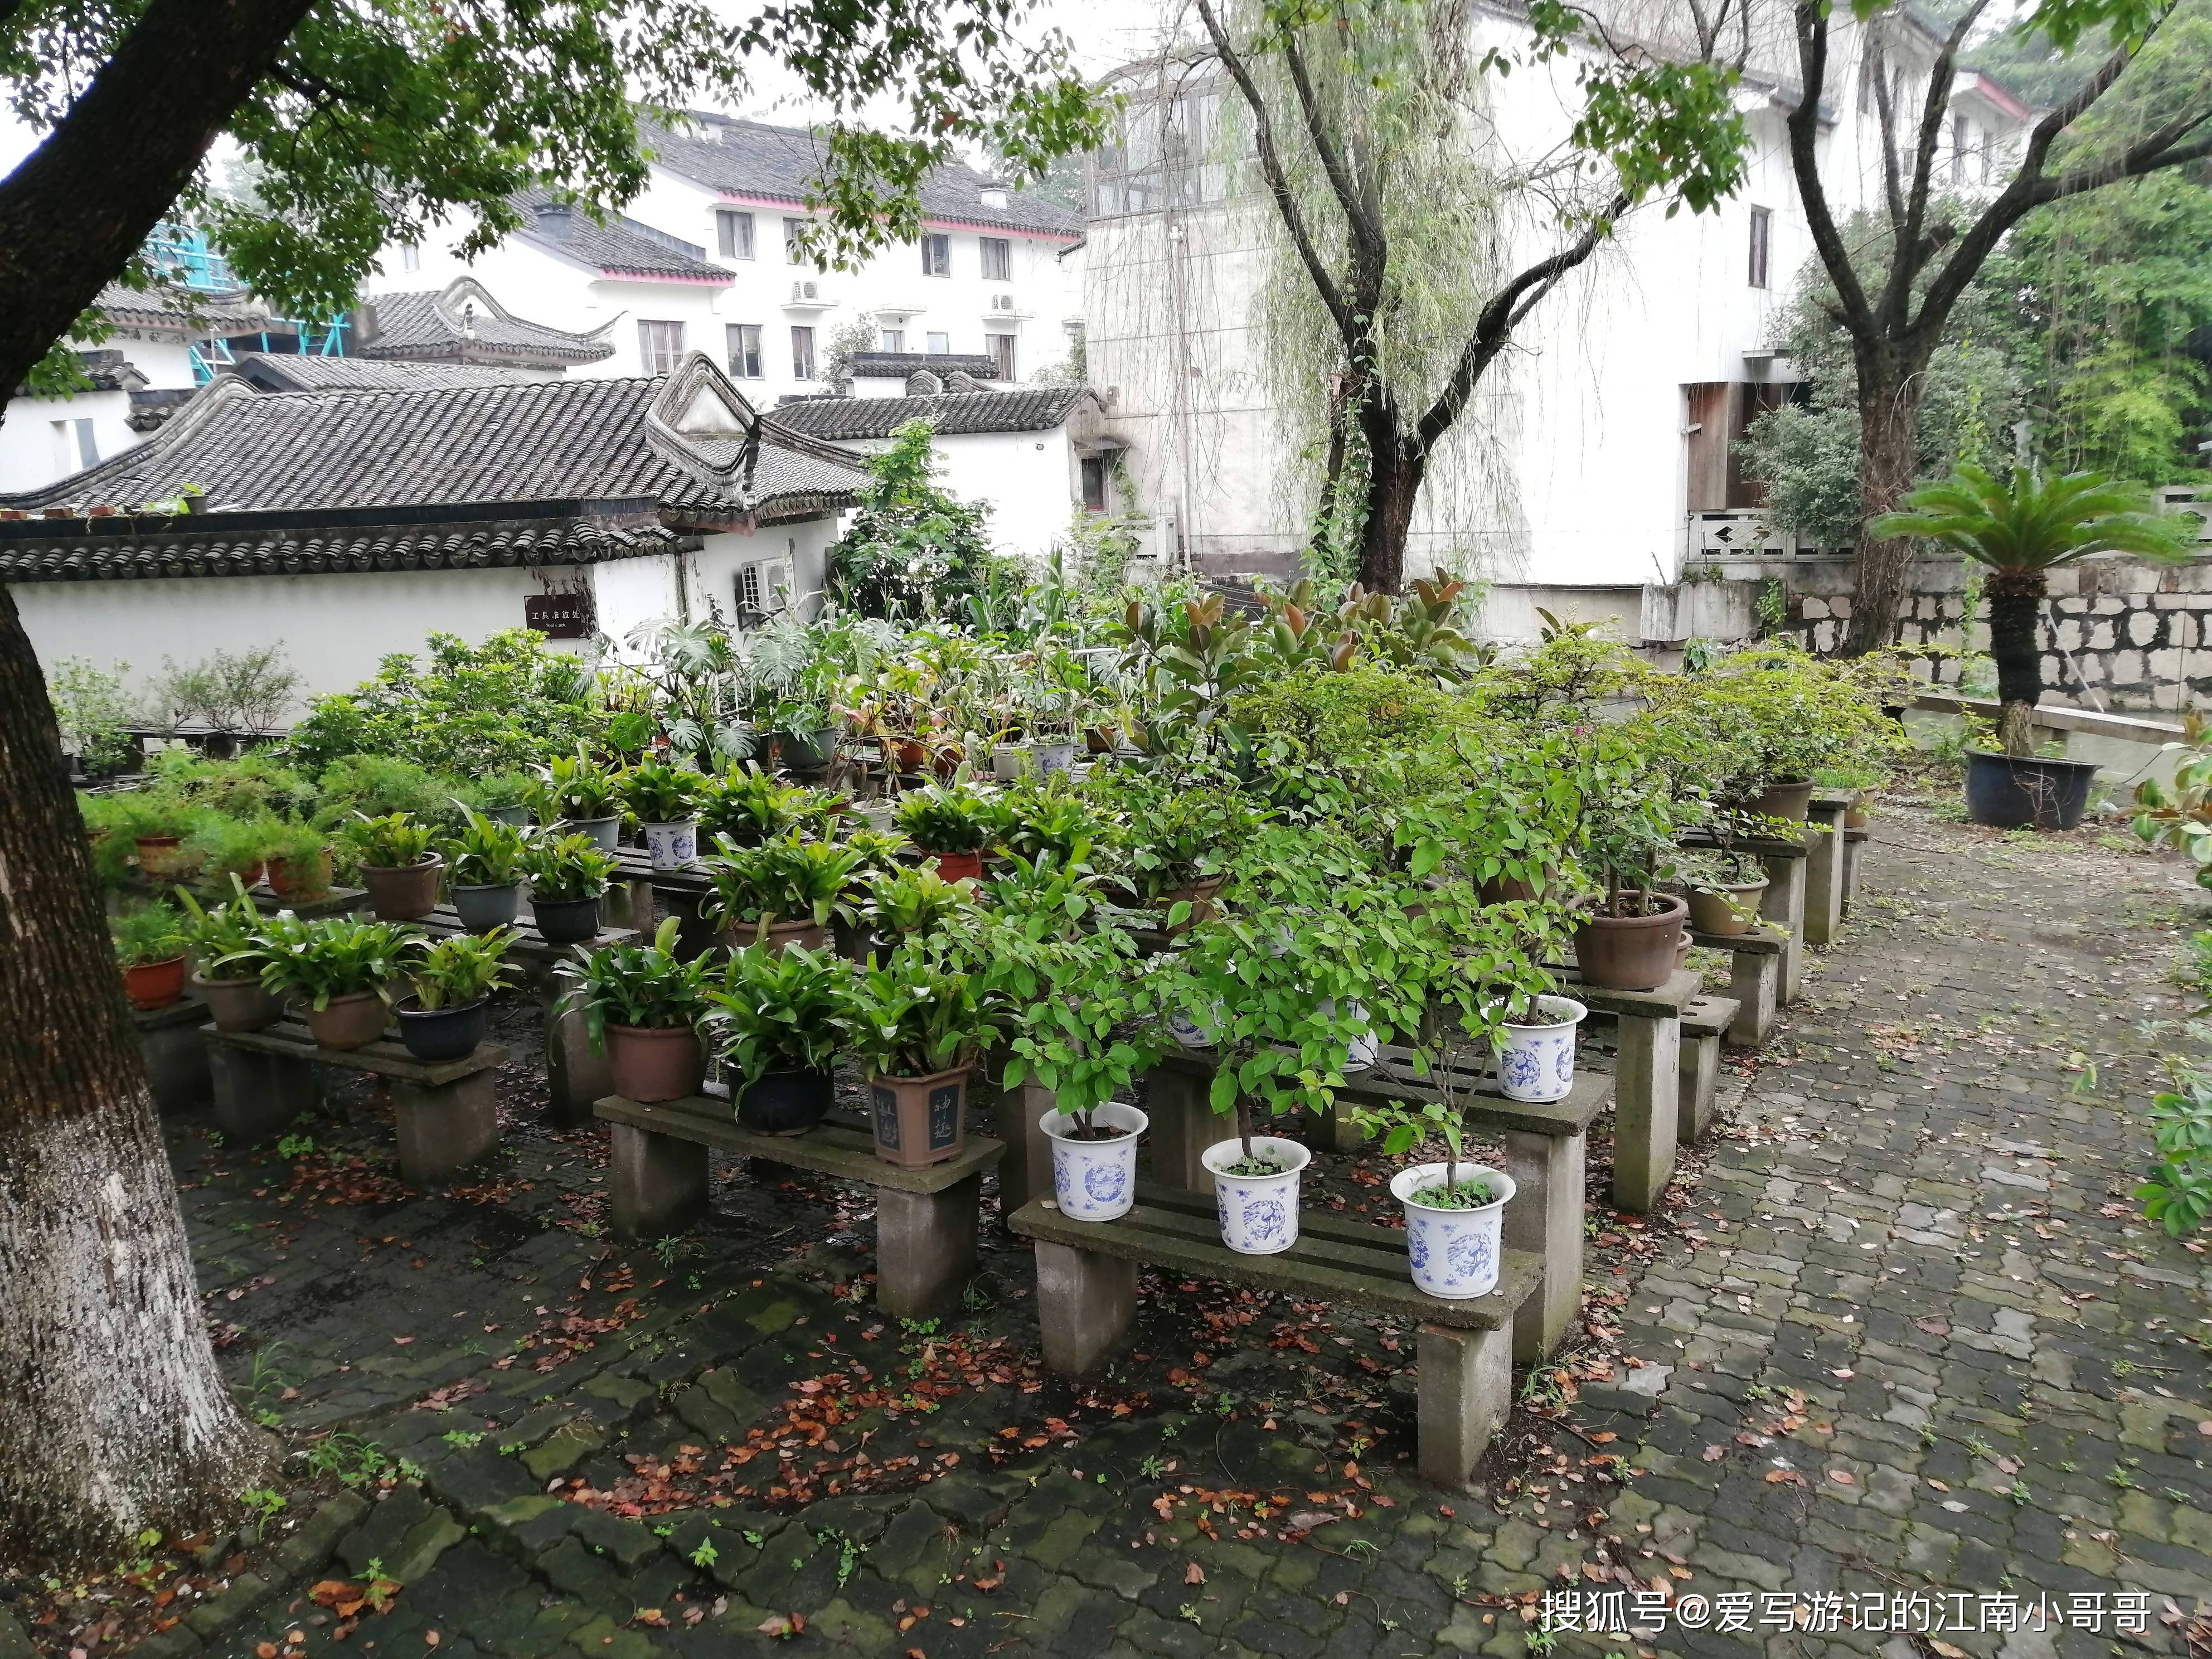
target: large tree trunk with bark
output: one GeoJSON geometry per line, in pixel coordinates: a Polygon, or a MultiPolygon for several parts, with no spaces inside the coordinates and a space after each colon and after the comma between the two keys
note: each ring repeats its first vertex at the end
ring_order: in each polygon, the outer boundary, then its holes
{"type": "Polygon", "coordinates": [[[67,778],[44,680],[8,589],[0,586],[0,1561],[16,1567],[87,1553],[112,1559],[143,1528],[186,1534],[234,1502],[266,1462],[266,1442],[240,1417],[219,1373],[208,1338],[178,1198],[104,920],[84,831],[67,778]]]}
{"type": "Polygon", "coordinates": [[[2034,752],[2032,715],[2043,690],[2039,635],[2047,586],[2043,570],[1996,570],[1987,582],[1991,651],[1996,669],[2001,711],[1999,730],[2000,745],[2008,754],[2031,755],[2034,752]]]}
{"type": "Polygon", "coordinates": [[[1861,353],[1858,365],[1861,421],[1862,514],[1855,554],[1852,609],[1844,653],[1856,657],[1894,643],[1916,563],[1916,544],[1909,538],[1874,537],[1869,527],[1878,517],[1893,512],[1915,484],[1919,467],[1919,410],[1924,362],[1884,351],[1861,353]]]}
{"type": "Polygon", "coordinates": [[[1362,421],[1369,441],[1368,502],[1363,533],[1358,581],[1370,592],[1398,594],[1404,586],[1406,548],[1411,523],[1425,477],[1426,457],[1386,426],[1378,439],[1373,421],[1362,421]]]}

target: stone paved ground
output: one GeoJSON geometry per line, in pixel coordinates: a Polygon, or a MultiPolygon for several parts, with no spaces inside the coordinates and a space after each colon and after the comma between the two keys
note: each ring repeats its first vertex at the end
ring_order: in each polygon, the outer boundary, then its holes
{"type": "MultiPolygon", "coordinates": [[[[1887,1634],[1766,1629],[1721,1632],[1721,1595],[1790,1591],[2150,1592],[2148,1629],[2122,1646],[2183,1652],[2212,1579],[2205,1258],[2148,1230],[2129,1200],[2156,1050],[2182,1046],[2173,967],[2200,896],[2173,866],[2073,841],[2015,841],[1898,811],[1881,823],[1859,914],[1778,1043],[1730,1079],[1733,1119],[1650,1225],[1595,1212],[1587,1339],[1533,1376],[1488,1498],[1443,1498],[1411,1479],[1411,1333],[1315,1304],[1148,1280],[1133,1352],[1094,1387],[1075,1391],[1037,1372],[1027,1255],[994,1230],[965,1316],[927,1328],[884,1320],[867,1298],[869,1218],[849,1189],[719,1164],[716,1215],[691,1236],[626,1250],[604,1234],[604,1138],[537,1127],[542,1079],[524,1064],[505,1075],[509,1154],[454,1194],[413,1194],[392,1177],[388,1110],[359,1091],[297,1128],[313,1147],[241,1153],[185,1121],[171,1135],[225,1359],[272,1424],[331,1435],[314,1459],[373,1498],[325,1576],[398,1582],[388,1612],[343,1617],[289,1585],[237,1626],[204,1619],[209,1653],[270,1659],[332,1644],[392,1654],[724,1655],[783,1644],[793,1653],[1401,1655],[1541,1649],[1524,1615],[1546,1589],[1664,1586],[1708,1628],[1556,1640],[1571,1651],[2071,1655],[2112,1649],[2112,1632],[1887,1634]]],[[[1334,1160],[1318,1200],[1381,1213],[1382,1164],[1334,1160]]],[[[517,1011],[507,1035],[527,1053],[534,1017],[517,1011]]]]}

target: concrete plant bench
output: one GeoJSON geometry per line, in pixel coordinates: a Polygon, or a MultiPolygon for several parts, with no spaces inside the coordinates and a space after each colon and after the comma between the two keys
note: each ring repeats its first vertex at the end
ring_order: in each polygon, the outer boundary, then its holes
{"type": "Polygon", "coordinates": [[[1843,921],[1847,872],[1847,848],[1844,821],[1856,798],[1850,794],[1815,793],[1808,811],[1812,831],[1808,842],[1804,936],[1808,944],[1825,948],[1838,937],[1843,921]]]}
{"type": "Polygon", "coordinates": [[[202,1041],[201,1029],[211,1018],[204,1003],[189,988],[183,1000],[158,1010],[132,1010],[132,1016],[150,1089],[158,1111],[167,1113],[188,1110],[208,1103],[213,1087],[207,1045],[202,1041]]]}
{"type": "Polygon", "coordinates": [[[1206,1196],[1144,1182],[1127,1215],[1105,1224],[1070,1220],[1048,1200],[1035,1200],[1008,1218],[1009,1230],[1036,1243],[1039,1320],[1046,1364],[1055,1371],[1075,1376],[1094,1370],[1126,1336],[1134,1318],[1139,1266],[1155,1265],[1174,1277],[1197,1277],[1266,1291],[1334,1301],[1418,1322],[1418,1462],[1421,1476],[1438,1486],[1464,1492],[1492,1435],[1510,1413],[1511,1330],[1519,1308],[1537,1292],[1544,1273],[1539,1257],[1510,1248],[1502,1250],[1499,1282],[1491,1295],[1452,1302],[1425,1295],[1412,1283],[1405,1231],[1307,1211],[1300,1218],[1298,1242],[1279,1255],[1256,1256],[1232,1253],[1220,1242],[1215,1203],[1206,1196]]]}
{"type": "Polygon", "coordinates": [[[1559,969],[1562,993],[1580,1000],[1593,1012],[1612,1016],[1616,1024],[1616,1054],[1613,1083],[1614,1133],[1613,1202],[1620,1210],[1648,1214],[1658,1208],[1674,1164],[1680,1111],[1680,1059],[1682,1012],[1702,992],[1702,977],[1693,969],[1678,969],[1661,988],[1649,991],[1627,991],[1592,987],[1582,982],[1577,970],[1559,969]]]}
{"type": "Polygon", "coordinates": [[[1691,1145],[1701,1140],[1711,1124],[1717,1098],[1722,1038],[1739,1018],[1739,1006],[1733,999],[1699,996],[1685,1006],[1681,1018],[1679,1064],[1680,1090],[1677,1145],[1691,1145]]]}
{"type": "Polygon", "coordinates": [[[1741,934],[1712,934],[1692,930],[1693,945],[1731,954],[1729,993],[1737,1010],[1726,1039],[1732,1047],[1756,1047],[1764,1042],[1779,1017],[1783,975],[1789,942],[1773,925],[1761,921],[1741,934]]]}
{"type": "Polygon", "coordinates": [[[877,1157],[872,1133],[836,1116],[802,1135],[775,1136],[756,1133],[737,1123],[730,1101],[702,1096],[650,1105],[610,1095],[594,1103],[593,1115],[611,1126],[610,1194],[614,1229],[623,1238],[654,1238],[679,1231],[708,1207],[710,1148],[876,1188],[878,1222],[878,1301],[889,1314],[920,1319],[954,1310],[975,1268],[981,1176],[1006,1151],[1001,1141],[970,1133],[961,1156],[934,1165],[905,1170],[877,1157]]]}
{"type": "Polygon", "coordinates": [[[388,1081],[394,1107],[398,1156],[404,1177],[416,1183],[439,1182],[494,1151],[500,1139],[493,1073],[508,1057],[506,1047],[487,1042],[458,1060],[434,1063],[418,1061],[397,1041],[380,1040],[353,1051],[321,1048],[304,1025],[287,1019],[258,1032],[223,1032],[209,1026],[204,1033],[212,1071],[215,1115],[228,1139],[247,1145],[271,1137],[319,1103],[313,1067],[323,1066],[380,1077],[388,1081]]]}
{"type": "Polygon", "coordinates": [[[1871,839],[1871,826],[1845,828],[1844,832],[1844,885],[1841,902],[1844,914],[1848,915],[1857,890],[1864,847],[1871,839]]]}
{"type": "Polygon", "coordinates": [[[1759,915],[1785,943],[1778,993],[1778,1003],[1785,1007],[1796,1000],[1802,985],[1808,886],[1808,866],[1814,838],[1826,839],[1826,832],[1808,827],[1802,836],[1791,838],[1738,836],[1725,843],[1704,832],[1684,836],[1682,846],[1721,849],[1754,857],[1759,860],[1770,884],[1762,896],[1759,915]]]}
{"type": "MultiPolygon", "coordinates": [[[[527,904],[514,925],[520,935],[507,954],[545,1007],[545,1054],[550,1121],[564,1127],[590,1121],[592,1102],[612,1090],[611,1069],[605,1056],[592,1054],[580,1011],[556,1018],[551,1008],[561,989],[554,971],[563,962],[574,960],[574,951],[634,942],[639,936],[636,928],[607,927],[592,939],[575,945],[549,943],[530,921],[527,904]]],[[[410,924],[435,939],[466,933],[452,906],[440,905],[428,915],[410,924]]]]}

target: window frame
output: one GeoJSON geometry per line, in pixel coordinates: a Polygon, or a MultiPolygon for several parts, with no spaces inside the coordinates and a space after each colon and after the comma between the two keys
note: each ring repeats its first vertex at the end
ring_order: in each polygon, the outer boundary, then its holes
{"type": "Polygon", "coordinates": [[[785,256],[787,266],[802,266],[806,263],[801,249],[800,240],[808,222],[804,216],[784,216],[783,220],[785,256]]]}
{"type": "Polygon", "coordinates": [[[648,377],[673,374],[685,354],[686,325],[683,320],[638,318],[641,369],[648,377]],[[669,337],[658,331],[672,331],[673,349],[669,353],[665,367],[659,366],[663,347],[669,337]]]}
{"type": "Polygon", "coordinates": [[[763,325],[757,324],[726,324],[726,351],[730,373],[734,380],[765,380],[763,331],[763,325]]]}
{"type": "Polygon", "coordinates": [[[950,278],[951,275],[951,236],[945,233],[923,233],[919,241],[924,276],[937,278],[950,278]]]}
{"type": "Polygon", "coordinates": [[[927,355],[934,356],[946,356],[951,354],[951,336],[949,332],[939,331],[926,332],[927,355]]]}
{"type": "Polygon", "coordinates": [[[1003,237],[979,236],[978,244],[982,281],[1012,283],[1012,239],[1003,237]]]}
{"type": "Polygon", "coordinates": [[[790,330],[794,380],[812,381],[818,379],[819,362],[816,352],[816,331],[813,325],[792,325],[790,330]]]}
{"type": "Polygon", "coordinates": [[[1772,254],[1772,210],[1766,207],[1753,204],[1749,210],[1747,282],[1749,288],[1764,290],[1771,289],[1772,254]]]}
{"type": "Polygon", "coordinates": [[[719,257],[733,260],[755,261],[757,258],[757,228],[754,214],[750,210],[728,208],[716,208],[715,216],[719,257]],[[742,226],[742,237],[736,234],[742,226]]]}

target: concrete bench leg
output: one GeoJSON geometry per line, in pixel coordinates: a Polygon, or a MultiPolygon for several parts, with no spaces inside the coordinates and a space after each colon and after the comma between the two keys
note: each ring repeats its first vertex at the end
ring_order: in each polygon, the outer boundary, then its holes
{"type": "Polygon", "coordinates": [[[1780,1004],[1786,1006],[1796,1000],[1802,981],[1807,890],[1806,858],[1774,857],[1762,860],[1771,884],[1762,897],[1759,915],[1786,937],[1778,994],[1780,1004]]]}
{"type": "Polygon", "coordinates": [[[1681,1036],[1679,1042],[1680,1100],[1677,1133],[1678,1145],[1693,1145],[1703,1139],[1711,1124],[1717,1098],[1721,1039],[1717,1034],[1681,1036]]]}
{"type": "Polygon", "coordinates": [[[1778,1015],[1784,957],[1780,953],[1742,951],[1732,954],[1729,996],[1738,1003],[1738,1010],[1726,1033],[1726,1041],[1733,1047],[1757,1047],[1765,1040],[1778,1015]]]}
{"type": "Polygon", "coordinates": [[[1586,1138],[1583,1133],[1555,1136],[1510,1129],[1504,1133],[1505,1171],[1515,1182],[1517,1195],[1504,1211],[1504,1239],[1505,1248],[1540,1254],[1544,1264],[1543,1285],[1518,1309],[1513,1334],[1512,1358],[1531,1363],[1553,1350],[1579,1313],[1584,1237],[1586,1138]]]}
{"type": "Polygon", "coordinates": [[[140,1047],[148,1079],[158,1111],[164,1113],[185,1111],[205,1104],[211,1097],[213,1080],[208,1043],[203,1039],[201,1024],[174,1024],[140,1032],[140,1047]]]}
{"type": "Polygon", "coordinates": [[[439,1182],[483,1158],[497,1146],[500,1138],[494,1071],[483,1071],[442,1085],[422,1087],[397,1080],[391,1082],[399,1161],[404,1178],[416,1183],[439,1182]]]}
{"type": "Polygon", "coordinates": [[[1422,1324],[1418,1334],[1418,1468],[1422,1477],[1435,1486],[1464,1492],[1492,1436],[1510,1413],[1511,1375],[1510,1334],[1506,1331],[1462,1330],[1422,1324]]]}
{"type": "Polygon", "coordinates": [[[609,890],[606,926],[612,928],[634,928],[650,940],[658,921],[653,889],[649,878],[638,877],[613,883],[609,890]]]}
{"type": "Polygon", "coordinates": [[[1035,1245],[1038,1285],[1038,1310],[1043,1355],[1048,1369],[1064,1375],[1079,1376],[1092,1370],[1125,1337],[1134,1318],[1139,1264],[1133,1261],[1042,1241],[1035,1245]]]}
{"type": "Polygon", "coordinates": [[[592,1054],[581,1012],[574,1010],[556,1018],[548,1001],[546,1032],[550,1121],[562,1127],[574,1127],[591,1121],[593,1102],[614,1093],[610,1059],[592,1054]]]}
{"type": "Polygon", "coordinates": [[[878,1192],[878,1302],[886,1312],[902,1318],[925,1318],[957,1310],[977,1262],[977,1232],[981,1178],[979,1172],[937,1194],[924,1195],[885,1188],[878,1192]]]}
{"type": "Polygon", "coordinates": [[[1613,1201],[1617,1209],[1646,1214],[1657,1208],[1674,1167],[1679,1112],[1679,1018],[1621,1017],[1618,1021],[1618,1052],[1615,1073],[1615,1115],[1613,1201]]]}
{"type": "Polygon", "coordinates": [[[1013,1090],[1001,1090],[996,1125],[998,1136],[1008,1147],[998,1167],[1001,1216],[1008,1216],[1033,1200],[1053,1196],[1054,1189],[1051,1142],[1038,1126],[1038,1121],[1057,1106],[1054,1095],[1031,1079],[1013,1090]]]}
{"type": "Polygon", "coordinates": [[[1811,819],[1815,830],[1806,863],[1807,890],[1804,933],[1807,944],[1824,948],[1834,941],[1840,931],[1843,912],[1845,857],[1843,823],[1845,810],[1842,805],[1823,806],[1816,803],[1811,810],[1811,819]]]}
{"type": "Polygon", "coordinates": [[[656,1238],[679,1231],[706,1210],[709,1196],[708,1151],[703,1145],[619,1123],[611,1126],[609,1184],[613,1228],[623,1238],[656,1238]]]}
{"type": "Polygon", "coordinates": [[[1846,840],[1844,849],[1844,872],[1841,910],[1847,916],[1856,898],[1865,844],[1863,841],[1846,840]]]}
{"type": "Polygon", "coordinates": [[[1210,1079],[1162,1066],[1149,1073],[1146,1110],[1150,1121],[1149,1138],[1152,1178],[1164,1185],[1195,1193],[1213,1192],[1214,1179],[1200,1160],[1206,1147],[1226,1136],[1224,1120],[1217,1118],[1209,1103],[1210,1079]]]}
{"type": "Polygon", "coordinates": [[[209,1054],[216,1120],[228,1143],[249,1145],[268,1139],[318,1105],[320,1098],[308,1060],[220,1044],[211,1044],[209,1054]]]}

